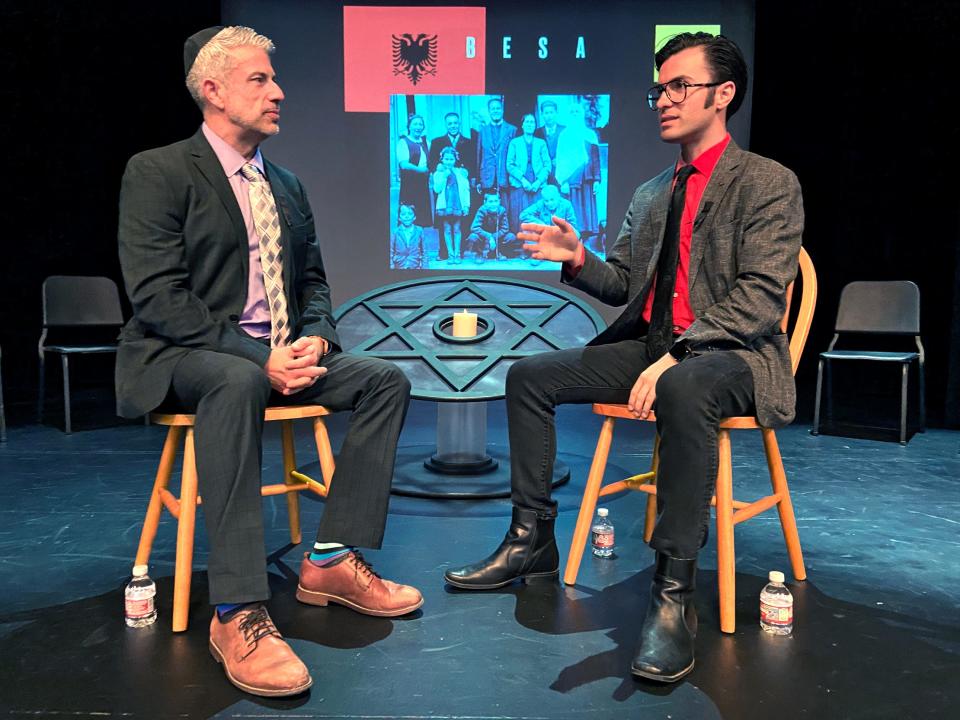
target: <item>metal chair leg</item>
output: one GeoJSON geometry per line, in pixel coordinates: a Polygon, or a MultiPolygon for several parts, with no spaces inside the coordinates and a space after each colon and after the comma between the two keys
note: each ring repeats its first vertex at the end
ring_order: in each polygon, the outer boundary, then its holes
{"type": "Polygon", "coordinates": [[[925,427],[926,414],[925,409],[925,390],[924,367],[923,359],[918,359],[918,377],[919,399],[920,424],[919,427],[918,432],[925,432],[925,427]]]}
{"type": "Polygon", "coordinates": [[[816,389],[815,410],[813,424],[812,435],[818,435],[820,426],[819,422],[820,416],[821,397],[823,370],[824,361],[821,357],[818,364],[818,369],[816,389]]]}
{"type": "Polygon", "coordinates": [[[61,355],[61,362],[63,374],[63,389],[64,401],[65,423],[65,434],[72,434],[70,397],[69,368],[68,355],[65,353],[61,355]]]}
{"type": "Polygon", "coordinates": [[[904,362],[901,366],[902,370],[901,391],[900,424],[900,444],[905,445],[906,443],[907,404],[908,390],[908,375],[909,363],[904,362]]]}
{"type": "Polygon", "coordinates": [[[39,354],[38,392],[37,407],[36,415],[38,424],[42,424],[43,418],[45,399],[45,356],[42,350],[39,354]]]}
{"type": "Polygon", "coordinates": [[[824,391],[826,398],[825,414],[828,427],[833,425],[834,420],[833,407],[833,393],[832,362],[825,362],[824,375],[825,373],[824,391]]]}

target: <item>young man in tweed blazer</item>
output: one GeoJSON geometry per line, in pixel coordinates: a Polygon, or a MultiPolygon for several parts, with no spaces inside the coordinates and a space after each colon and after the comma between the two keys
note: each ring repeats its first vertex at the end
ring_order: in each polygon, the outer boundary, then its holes
{"type": "Polygon", "coordinates": [[[724,37],[685,33],[672,38],[655,57],[660,81],[647,94],[651,109],[658,113],[661,140],[681,146],[679,162],[636,189],[616,242],[604,262],[585,249],[571,225],[555,217],[552,225],[526,224],[520,236],[533,257],[563,262],[563,281],[613,305],[627,305],[620,317],[585,348],[546,353],[518,361],[508,373],[506,394],[511,447],[513,522],[502,544],[484,561],[445,572],[448,583],[467,589],[490,589],[524,578],[558,575],[559,558],[552,528],[558,507],[549,495],[555,451],[554,407],[563,403],[626,403],[639,419],[655,410],[661,440],[658,479],[658,521],[650,544],[657,553],[650,603],[631,672],[663,683],[677,681],[693,669],[696,616],[693,603],[697,555],[707,538],[710,502],[717,472],[717,430],[721,417],[754,414],[765,427],[788,424],[794,416],[795,396],[787,339],[778,327],[786,306],[786,289],[796,274],[803,222],[801,191],[795,175],[777,163],[738,148],[726,131],[727,120],[742,103],[747,83],[747,66],[737,46],[724,37]],[[665,278],[663,300],[656,291],[659,277],[665,278]]]}

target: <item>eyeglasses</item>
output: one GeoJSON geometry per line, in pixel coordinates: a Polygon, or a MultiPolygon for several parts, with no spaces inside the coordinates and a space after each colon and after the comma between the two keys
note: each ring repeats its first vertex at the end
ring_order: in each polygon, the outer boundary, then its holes
{"type": "Polygon", "coordinates": [[[669,101],[676,104],[682,103],[686,98],[688,88],[701,87],[716,87],[725,81],[706,83],[690,83],[677,79],[665,84],[656,84],[649,89],[647,95],[648,104],[651,110],[656,110],[658,101],[661,95],[665,93],[669,101]]]}

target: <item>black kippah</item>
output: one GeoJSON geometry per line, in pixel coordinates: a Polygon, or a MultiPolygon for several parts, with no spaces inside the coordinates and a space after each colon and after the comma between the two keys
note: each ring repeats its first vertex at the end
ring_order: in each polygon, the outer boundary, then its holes
{"type": "Polygon", "coordinates": [[[184,45],[184,69],[185,75],[188,75],[192,67],[201,48],[224,28],[221,26],[214,26],[198,31],[187,39],[184,45]]]}

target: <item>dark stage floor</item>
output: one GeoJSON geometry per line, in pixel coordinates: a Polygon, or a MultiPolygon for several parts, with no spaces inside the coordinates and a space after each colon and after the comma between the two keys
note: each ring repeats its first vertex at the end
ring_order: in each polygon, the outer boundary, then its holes
{"type": "MultiPolygon", "coordinates": [[[[474,502],[393,498],[385,547],[368,555],[383,574],[420,586],[427,601],[414,617],[392,620],[358,616],[345,609],[303,607],[292,598],[302,548],[287,545],[284,500],[265,500],[274,619],[312,671],[316,682],[308,694],[286,702],[255,699],[232,688],[208,653],[204,533],[198,533],[190,631],[178,636],[169,632],[175,529],[168,516],[161,527],[151,560],[151,575],[158,579],[160,619],[151,629],[129,630],[122,621],[122,588],[128,576],[165,429],[130,425],[63,434],[53,427],[13,428],[0,452],[0,718],[63,717],[530,718],[954,718],[960,698],[960,561],[959,432],[930,430],[907,445],[809,434],[802,425],[778,433],[794,496],[810,580],[789,585],[796,598],[796,628],[790,638],[768,637],[757,625],[758,596],[768,569],[789,570],[776,516],[769,513],[737,527],[737,633],[728,637],[719,633],[714,545],[702,554],[698,608],[701,618],[696,668],[686,681],[666,688],[633,680],[628,670],[647,596],[653,553],[641,542],[643,497],[625,494],[608,502],[617,530],[617,558],[610,560],[585,559],[577,586],[533,585],[469,595],[445,588],[440,575],[448,564],[476,560],[494,547],[505,529],[510,510],[506,500],[474,502]]],[[[575,479],[558,491],[562,510],[557,532],[566,553],[598,424],[587,408],[563,408],[559,414],[560,446],[575,479]]],[[[758,437],[745,431],[734,437],[735,487],[744,495],[763,493],[767,475],[758,437]]],[[[648,465],[651,427],[621,422],[612,460],[624,471],[648,465]]],[[[405,446],[429,443],[433,436],[435,409],[428,403],[414,403],[403,439],[405,446]]],[[[322,501],[304,498],[304,536],[309,539],[323,509],[322,501]]],[[[490,407],[491,443],[504,445],[502,403],[490,407]]],[[[270,433],[263,461],[267,474],[280,468],[278,437],[270,433]]],[[[302,462],[312,453],[309,429],[297,432],[302,462]]],[[[331,422],[335,447],[345,428],[344,416],[331,422]]]]}

